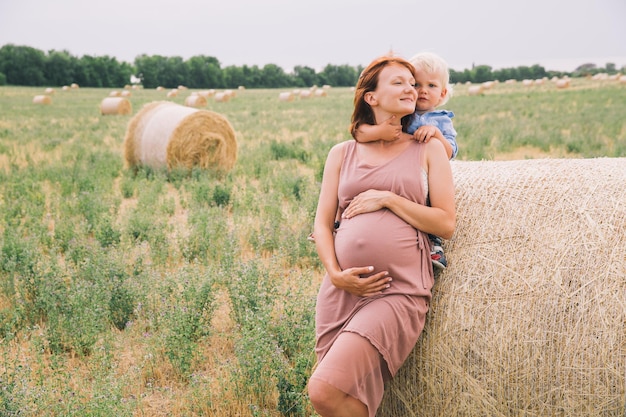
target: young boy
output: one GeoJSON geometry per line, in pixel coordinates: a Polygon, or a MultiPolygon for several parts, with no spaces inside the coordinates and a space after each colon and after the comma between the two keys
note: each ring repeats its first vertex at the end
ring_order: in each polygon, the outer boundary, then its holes
{"type": "MultiPolygon", "coordinates": [[[[449,83],[449,69],[447,64],[441,57],[432,53],[424,52],[416,55],[409,60],[416,69],[416,82],[415,87],[418,93],[418,98],[415,112],[407,129],[407,133],[412,134],[414,139],[421,142],[426,142],[432,139],[441,141],[447,152],[449,159],[453,159],[458,151],[456,139],[456,133],[451,120],[455,116],[452,112],[444,110],[437,110],[437,107],[444,105],[452,94],[452,87],[449,83]]],[[[391,119],[377,125],[361,125],[354,135],[355,139],[360,142],[368,142],[378,140],[394,140],[399,138],[401,133],[401,127],[390,125],[391,119]]],[[[434,266],[439,269],[444,269],[448,266],[442,247],[442,239],[430,234],[432,244],[431,259],[434,266]]]]}

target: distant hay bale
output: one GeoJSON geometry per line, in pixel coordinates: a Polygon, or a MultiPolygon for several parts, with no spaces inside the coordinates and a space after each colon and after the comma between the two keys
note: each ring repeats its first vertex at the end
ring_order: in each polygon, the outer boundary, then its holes
{"type": "Polygon", "coordinates": [[[173,98],[177,97],[178,93],[178,90],[176,89],[171,89],[167,94],[167,98],[173,98]]]}
{"type": "Polygon", "coordinates": [[[48,105],[52,103],[52,100],[50,96],[46,95],[36,95],[35,97],[34,95],[33,102],[35,104],[39,104],[48,105]]]}
{"type": "Polygon", "coordinates": [[[448,269],[437,276],[425,329],[413,352],[387,389],[378,417],[451,416],[624,416],[626,395],[626,158],[599,158],[595,159],[557,159],[512,161],[452,162],[456,190],[457,228],[453,237],[444,247],[449,263],[448,269]]]}
{"type": "Polygon", "coordinates": [[[570,79],[566,78],[562,78],[564,79],[559,79],[555,81],[555,84],[557,88],[562,89],[569,88],[570,86],[570,79]]]}
{"type": "Polygon", "coordinates": [[[480,85],[472,85],[468,87],[468,94],[471,96],[482,95],[485,88],[482,84],[480,85]]]}
{"type": "Polygon", "coordinates": [[[71,89],[79,89],[79,85],[77,83],[73,83],[70,85],[71,89]]]}
{"type": "Polygon", "coordinates": [[[197,94],[193,95],[191,95],[187,97],[186,96],[185,103],[184,101],[185,106],[198,108],[199,107],[206,107],[207,105],[207,101],[205,97],[201,95],[197,94]]]}
{"type": "Polygon", "coordinates": [[[230,95],[226,92],[219,92],[214,95],[214,100],[217,102],[228,102],[230,98],[230,95]]]}
{"type": "Polygon", "coordinates": [[[145,105],[131,120],[128,125],[124,142],[125,160],[129,167],[144,165],[157,169],[164,168],[197,168],[219,171],[229,171],[236,163],[238,146],[233,128],[225,117],[212,111],[196,109],[165,101],[157,101],[145,105]]]}
{"type": "Polygon", "coordinates": [[[294,94],[291,92],[283,92],[279,93],[279,101],[281,101],[290,102],[294,100],[294,94]]]}
{"type": "Polygon", "coordinates": [[[45,94],[49,95],[53,95],[55,92],[54,88],[46,88],[44,92],[45,92],[45,94]]]}
{"type": "Polygon", "coordinates": [[[131,97],[132,94],[131,91],[130,91],[125,90],[121,92],[121,96],[124,97],[131,97]]]}
{"type": "Polygon", "coordinates": [[[214,96],[216,92],[215,91],[214,89],[209,89],[211,90],[206,90],[200,91],[196,94],[203,96],[205,98],[209,98],[214,96]]]}
{"type": "Polygon", "coordinates": [[[119,97],[121,96],[121,92],[116,90],[114,90],[109,93],[110,98],[111,97],[119,97]]]}
{"type": "Polygon", "coordinates": [[[123,97],[106,97],[101,101],[100,106],[100,111],[101,115],[128,115],[132,113],[132,106],[129,100],[123,97]]]}

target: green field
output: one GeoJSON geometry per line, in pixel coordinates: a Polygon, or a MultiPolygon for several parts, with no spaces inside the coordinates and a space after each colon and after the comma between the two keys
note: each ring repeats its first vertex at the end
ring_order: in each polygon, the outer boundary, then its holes
{"type": "MultiPolygon", "coordinates": [[[[332,145],[348,138],[353,93],[347,88],[329,88],[327,96],[283,102],[277,99],[281,90],[241,90],[227,103],[209,102],[206,108],[223,114],[235,128],[239,149],[235,169],[224,175],[201,170],[167,172],[144,169],[135,172],[124,167],[123,140],[131,116],[100,116],[99,103],[111,90],[82,88],[66,91],[57,88],[50,105],[32,104],[33,96],[44,93],[42,88],[0,87],[0,416],[298,416],[313,415],[303,391],[314,360],[313,348],[315,295],[323,273],[313,245],[305,240],[312,226],[324,158],[332,145]]],[[[551,81],[532,86],[498,84],[479,96],[468,96],[468,86],[458,86],[446,108],[454,112],[459,145],[459,160],[501,159],[626,157],[626,86],[615,81],[573,80],[570,89],[557,89],[551,81]]],[[[130,99],[134,115],[145,103],[165,99],[165,91],[133,90],[130,99]]],[[[182,104],[189,91],[183,91],[172,101],[182,104]]]]}

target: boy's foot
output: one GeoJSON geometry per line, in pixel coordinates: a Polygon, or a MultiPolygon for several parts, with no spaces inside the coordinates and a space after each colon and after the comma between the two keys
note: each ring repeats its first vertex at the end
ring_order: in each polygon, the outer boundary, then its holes
{"type": "Polygon", "coordinates": [[[431,251],[431,259],[433,266],[439,270],[444,270],[447,266],[447,261],[444,254],[443,249],[439,244],[435,244],[431,251]]]}

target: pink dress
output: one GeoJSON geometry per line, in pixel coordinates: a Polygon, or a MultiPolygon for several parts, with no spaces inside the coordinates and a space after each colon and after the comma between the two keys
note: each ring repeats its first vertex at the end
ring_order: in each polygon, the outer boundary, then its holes
{"type": "MultiPolygon", "coordinates": [[[[434,282],[427,234],[417,230],[386,208],[342,220],[335,237],[335,252],[341,268],[373,265],[375,273],[386,269],[393,280],[390,288],[377,297],[365,298],[356,296],[335,287],[326,274],[319,290],[316,307],[316,349],[318,364],[312,376],[320,379],[363,402],[368,408],[370,416],[374,416],[383,396],[384,382],[394,376],[415,345],[423,328],[434,282]]],[[[400,154],[384,164],[373,166],[359,162],[356,150],[358,146],[367,146],[351,140],[346,144],[339,182],[339,208],[343,211],[354,196],[368,189],[388,190],[423,205],[426,201],[421,163],[424,146],[414,141],[400,154]]]]}

